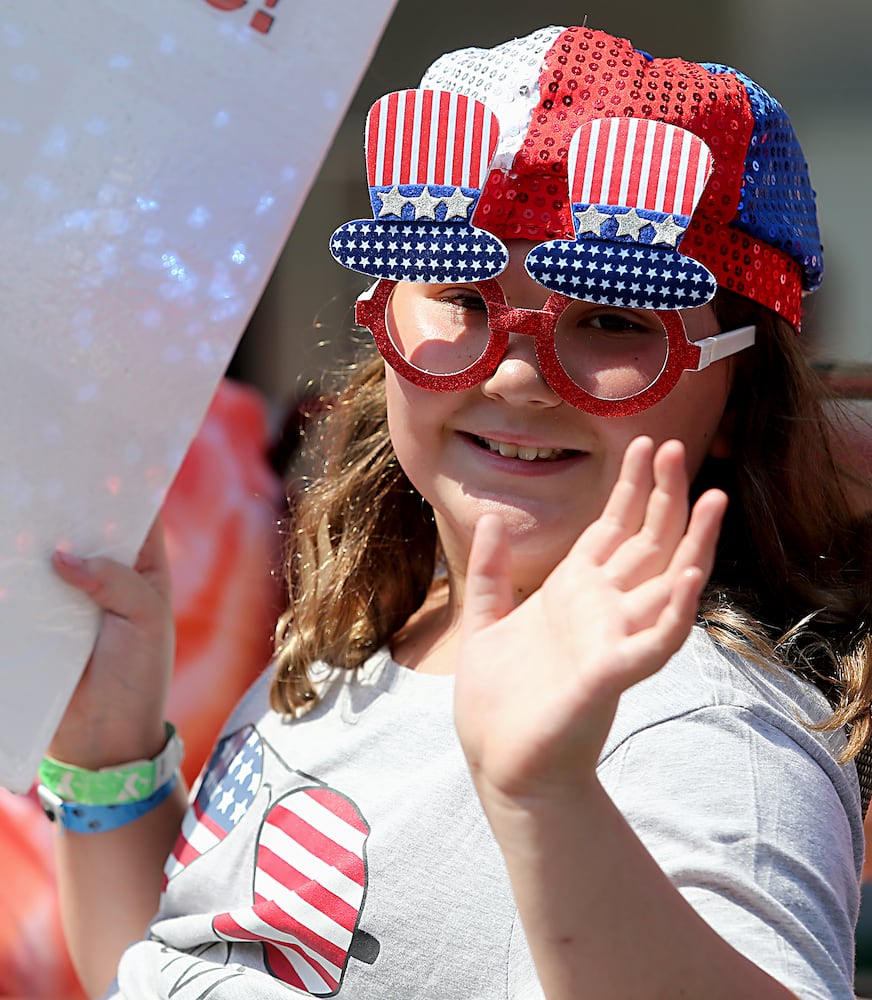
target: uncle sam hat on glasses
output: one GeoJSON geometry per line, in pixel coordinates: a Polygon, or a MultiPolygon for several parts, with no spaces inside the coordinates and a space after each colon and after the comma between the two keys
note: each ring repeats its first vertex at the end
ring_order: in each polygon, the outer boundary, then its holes
{"type": "Polygon", "coordinates": [[[806,163],[786,112],[777,101],[747,76],[728,66],[649,56],[625,40],[585,27],[549,27],[490,49],[464,49],[444,55],[429,68],[416,94],[448,92],[466,100],[462,134],[450,112],[428,118],[427,135],[406,114],[407,96],[398,117],[378,101],[368,120],[366,152],[374,219],[350,223],[335,232],[330,249],[341,264],[374,277],[439,282],[479,280],[495,276],[506,266],[505,240],[522,239],[540,243],[528,254],[527,269],[538,282],[569,295],[616,305],[645,301],[645,308],[677,308],[704,303],[718,285],[758,302],[799,328],[803,293],[819,287],[823,272],[822,251],[806,163]],[[370,127],[377,107],[393,162],[392,173],[379,175],[372,170],[380,155],[370,127]],[[649,139],[654,146],[668,152],[653,155],[648,168],[658,177],[658,189],[629,180],[649,139]],[[412,172],[424,141],[429,151],[435,129],[437,138],[433,173],[412,172]],[[458,144],[467,158],[478,148],[482,156],[467,176],[455,174],[458,144]],[[698,189],[707,162],[711,171],[698,189]],[[467,215],[457,214],[468,197],[467,215]]]}
{"type": "Polygon", "coordinates": [[[648,309],[679,309],[702,305],[715,295],[717,280],[704,265],[676,250],[711,172],[712,156],[707,144],[687,130],[660,122],[631,118],[596,119],[581,126],[571,140],[567,157],[575,240],[554,240],[537,245],[527,256],[526,269],[535,280],[551,290],[591,302],[648,309]]]}
{"type": "Polygon", "coordinates": [[[508,252],[500,239],[471,225],[471,219],[499,139],[496,117],[482,103],[452,92],[423,89],[392,93],[378,100],[369,111],[366,128],[366,162],[374,220],[357,220],[340,227],[331,238],[331,253],[344,266],[374,277],[417,282],[469,282],[493,277],[506,268],[508,252]]]}

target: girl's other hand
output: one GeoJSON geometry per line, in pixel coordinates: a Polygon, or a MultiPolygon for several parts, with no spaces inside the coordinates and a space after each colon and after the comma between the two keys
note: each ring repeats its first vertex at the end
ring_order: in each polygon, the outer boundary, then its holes
{"type": "Polygon", "coordinates": [[[64,581],[89,596],[104,612],[94,650],[48,751],[54,758],[92,770],[141,758],[152,759],[165,745],[164,711],[174,659],[174,629],[170,593],[170,579],[160,519],[151,528],[133,568],[103,557],[82,559],[57,550],[52,557],[53,568],[64,581]]]}
{"type": "Polygon", "coordinates": [[[681,647],[694,623],[700,595],[712,565],[727,496],[712,490],[697,500],[689,521],[684,448],[679,441],[667,441],[655,451],[649,438],[638,438],[628,446],[619,475],[602,515],[586,529],[539,589],[516,608],[512,599],[510,549],[503,524],[495,514],[483,517],[477,526],[467,570],[455,705],[456,725],[479,794],[521,799],[557,796],[592,777],[622,691],[657,671],[681,647]]]}

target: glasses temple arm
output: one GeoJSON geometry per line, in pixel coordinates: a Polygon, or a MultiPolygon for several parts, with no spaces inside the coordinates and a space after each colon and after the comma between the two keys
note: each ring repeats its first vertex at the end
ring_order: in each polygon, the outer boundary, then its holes
{"type": "Polygon", "coordinates": [[[730,331],[723,332],[695,342],[695,346],[700,349],[700,359],[696,370],[700,371],[716,362],[739,352],[753,345],[755,341],[756,328],[753,324],[730,331]]]}

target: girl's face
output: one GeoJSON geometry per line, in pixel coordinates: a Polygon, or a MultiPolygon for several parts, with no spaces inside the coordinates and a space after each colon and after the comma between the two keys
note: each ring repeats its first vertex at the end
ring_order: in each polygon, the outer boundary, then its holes
{"type": "MultiPolygon", "coordinates": [[[[431,503],[451,573],[463,575],[474,525],[485,511],[500,514],[511,536],[514,585],[521,596],[534,590],[565,555],[579,534],[600,514],[617,475],[626,445],[638,435],[648,435],[658,444],[673,437],[685,443],[689,478],[694,478],[708,452],[729,447],[721,427],[730,386],[730,360],[721,361],[700,372],[685,372],[674,389],[662,401],[638,414],[621,417],[594,416],[563,401],[547,384],[538,369],[533,337],[513,333],[505,355],[492,376],[472,388],[456,392],[437,392],[417,387],[386,366],[386,392],[389,429],[396,454],[411,483],[431,503]]],[[[510,244],[510,265],[499,278],[510,306],[540,309],[550,294],[527,275],[522,263],[532,243],[510,244]]],[[[464,308],[478,296],[473,286],[402,284],[394,294],[394,319],[399,333],[416,295],[447,302],[448,309],[464,308]]],[[[695,341],[720,331],[711,306],[681,311],[689,338],[695,341]]]]}

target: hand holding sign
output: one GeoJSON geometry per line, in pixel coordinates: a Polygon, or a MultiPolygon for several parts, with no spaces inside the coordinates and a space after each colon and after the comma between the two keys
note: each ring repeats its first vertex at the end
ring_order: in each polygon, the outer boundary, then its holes
{"type": "Polygon", "coordinates": [[[27,788],[90,652],[98,622],[93,606],[54,577],[48,559],[55,546],[132,563],[270,273],[365,63],[392,8],[391,0],[362,0],[357,4],[240,3],[96,0],[88,5],[54,5],[49,12],[20,2],[0,18],[0,50],[9,75],[0,96],[4,165],[0,183],[0,236],[15,262],[0,275],[4,364],[0,384],[8,415],[0,431],[4,460],[0,475],[0,619],[4,697],[0,705],[0,782],[18,791],[27,788]]]}

